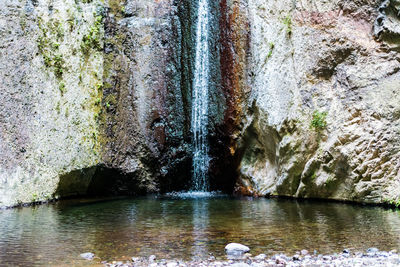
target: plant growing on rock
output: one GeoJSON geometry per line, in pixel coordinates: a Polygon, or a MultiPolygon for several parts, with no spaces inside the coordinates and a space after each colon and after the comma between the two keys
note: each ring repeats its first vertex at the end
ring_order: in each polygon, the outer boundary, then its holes
{"type": "Polygon", "coordinates": [[[64,81],[61,81],[59,84],[59,89],[62,95],[66,92],[66,86],[64,81]]]}
{"type": "Polygon", "coordinates": [[[310,128],[313,129],[318,132],[326,128],[327,124],[326,119],[328,113],[326,112],[321,112],[317,110],[315,111],[314,111],[312,115],[312,119],[310,124],[310,128]]]}
{"type": "Polygon", "coordinates": [[[292,20],[290,16],[291,15],[287,15],[283,20],[283,24],[286,26],[286,31],[288,35],[291,35],[292,31],[292,20]]]}
{"type": "Polygon", "coordinates": [[[88,34],[84,36],[83,35],[81,46],[82,51],[86,54],[88,53],[91,48],[99,50],[103,49],[102,48],[102,44],[101,40],[102,32],[101,33],[102,25],[102,21],[103,17],[101,16],[96,16],[94,24],[90,29],[88,34]]]}
{"type": "Polygon", "coordinates": [[[269,51],[267,56],[268,60],[272,55],[273,51],[275,47],[275,44],[271,42],[269,44],[269,51]]]}
{"type": "Polygon", "coordinates": [[[52,67],[55,75],[58,79],[61,79],[65,69],[65,63],[63,55],[60,51],[60,40],[64,37],[64,33],[62,23],[54,20],[44,23],[42,19],[39,19],[38,22],[39,28],[41,33],[37,40],[38,49],[43,57],[44,65],[49,68],[52,67]]]}

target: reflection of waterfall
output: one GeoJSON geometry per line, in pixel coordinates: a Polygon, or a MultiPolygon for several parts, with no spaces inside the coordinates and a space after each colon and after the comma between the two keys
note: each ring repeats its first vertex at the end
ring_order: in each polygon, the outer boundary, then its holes
{"type": "Polygon", "coordinates": [[[204,199],[194,199],[193,206],[193,230],[192,234],[193,238],[192,254],[192,258],[196,260],[196,257],[203,257],[208,254],[208,238],[206,230],[209,228],[209,219],[208,204],[208,200],[204,199]]]}
{"type": "Polygon", "coordinates": [[[208,144],[207,138],[208,134],[208,94],[209,72],[209,17],[209,11],[208,0],[199,0],[198,14],[196,36],[196,49],[195,68],[193,88],[192,99],[192,119],[193,141],[194,148],[193,157],[193,181],[192,190],[197,191],[208,191],[209,189],[207,172],[209,167],[208,144]]]}

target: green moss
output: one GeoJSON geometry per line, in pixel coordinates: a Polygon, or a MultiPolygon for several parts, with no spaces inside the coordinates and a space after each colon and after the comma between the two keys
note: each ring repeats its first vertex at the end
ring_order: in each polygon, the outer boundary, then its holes
{"type": "Polygon", "coordinates": [[[64,63],[63,56],[60,54],[56,54],[55,56],[54,54],[53,61],[54,71],[57,78],[61,78],[64,71],[64,63]]]}
{"type": "Polygon", "coordinates": [[[313,129],[318,132],[321,131],[327,127],[326,116],[327,118],[327,112],[321,112],[317,110],[315,111],[314,111],[312,115],[312,119],[310,124],[310,128],[313,129]]]}
{"type": "Polygon", "coordinates": [[[103,22],[102,24],[103,17],[101,16],[95,16],[95,21],[93,25],[89,30],[89,33],[82,38],[81,47],[82,52],[86,55],[88,54],[91,49],[103,50],[102,49],[102,39],[101,41],[102,36],[102,32],[103,22]]]}
{"type": "Polygon", "coordinates": [[[288,35],[291,35],[292,31],[292,20],[290,16],[291,15],[287,15],[284,19],[283,17],[283,22],[282,20],[283,23],[286,27],[286,31],[288,35]]]}
{"type": "Polygon", "coordinates": [[[52,47],[54,50],[58,50],[60,46],[60,43],[56,42],[54,42],[53,44],[52,42],[52,47]]]}
{"type": "Polygon", "coordinates": [[[271,57],[275,46],[274,43],[270,42],[269,45],[269,49],[270,47],[267,57],[269,59],[271,57]]]}
{"type": "Polygon", "coordinates": [[[98,106],[101,104],[101,97],[99,97],[95,99],[95,103],[94,104],[98,106]]]}
{"type": "Polygon", "coordinates": [[[384,204],[397,208],[400,208],[400,199],[387,199],[387,198],[383,200],[384,204]]]}
{"type": "Polygon", "coordinates": [[[334,189],[336,184],[336,180],[335,177],[331,176],[329,176],[327,180],[326,180],[324,184],[328,191],[330,191],[334,189]]]}
{"type": "Polygon", "coordinates": [[[39,197],[37,193],[33,193],[32,196],[32,202],[36,202],[39,201],[39,197]]]}
{"type": "Polygon", "coordinates": [[[59,84],[59,89],[62,95],[66,92],[66,86],[64,81],[61,81],[59,84]]]}
{"type": "Polygon", "coordinates": [[[56,24],[56,35],[58,39],[62,39],[64,36],[64,27],[62,23],[58,22],[56,24]]]}
{"type": "Polygon", "coordinates": [[[317,174],[314,172],[311,177],[312,181],[315,181],[317,177],[317,174]]]}
{"type": "Polygon", "coordinates": [[[96,86],[96,90],[99,92],[103,90],[103,83],[97,83],[96,86]]]}
{"type": "Polygon", "coordinates": [[[38,25],[41,33],[37,40],[38,50],[42,54],[45,66],[49,68],[53,68],[54,73],[57,78],[61,79],[65,69],[63,55],[59,52],[60,44],[57,40],[63,37],[63,28],[61,23],[51,19],[48,23],[44,23],[42,19],[38,18],[38,25]]]}
{"type": "Polygon", "coordinates": [[[57,105],[56,105],[55,109],[59,115],[60,113],[60,102],[57,102],[57,105]]]}

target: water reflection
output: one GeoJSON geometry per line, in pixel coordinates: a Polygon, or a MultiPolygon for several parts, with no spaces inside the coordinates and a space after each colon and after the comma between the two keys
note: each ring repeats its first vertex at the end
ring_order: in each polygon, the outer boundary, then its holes
{"type": "Polygon", "coordinates": [[[79,254],[85,252],[93,252],[102,260],[128,259],[133,256],[147,256],[154,254],[161,258],[207,258],[211,252],[218,257],[224,257],[224,246],[230,242],[239,242],[250,246],[253,254],[262,253],[293,253],[299,249],[317,250],[322,253],[340,252],[344,247],[356,250],[364,250],[369,247],[377,247],[383,250],[400,249],[400,219],[399,212],[371,207],[364,207],[330,203],[303,203],[262,199],[205,198],[199,199],[153,198],[155,197],[93,203],[69,202],[62,202],[52,205],[0,211],[0,265],[4,264],[25,266],[34,263],[38,265],[80,265],[89,263],[79,258],[79,254]]]}
{"type": "Polygon", "coordinates": [[[208,244],[209,238],[208,234],[206,230],[209,229],[209,217],[208,206],[209,202],[199,199],[193,199],[193,210],[192,214],[193,220],[193,228],[192,235],[193,239],[192,256],[192,260],[205,255],[208,255],[208,244]]]}

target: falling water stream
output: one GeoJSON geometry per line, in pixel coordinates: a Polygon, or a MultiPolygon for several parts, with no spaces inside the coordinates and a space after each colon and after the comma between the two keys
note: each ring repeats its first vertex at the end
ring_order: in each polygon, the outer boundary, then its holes
{"type": "Polygon", "coordinates": [[[196,38],[195,70],[194,75],[192,103],[192,120],[193,142],[194,149],[193,154],[193,172],[192,191],[196,191],[205,192],[209,191],[208,175],[209,159],[208,151],[209,151],[207,138],[208,134],[208,98],[209,94],[208,90],[209,80],[209,9],[208,0],[199,0],[198,15],[197,21],[196,38]]]}

